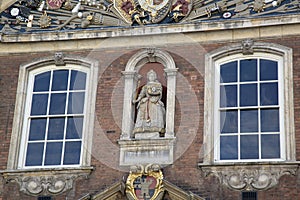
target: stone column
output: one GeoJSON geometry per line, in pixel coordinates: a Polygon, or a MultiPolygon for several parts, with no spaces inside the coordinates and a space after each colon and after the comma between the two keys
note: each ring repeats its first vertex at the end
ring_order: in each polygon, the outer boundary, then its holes
{"type": "Polygon", "coordinates": [[[174,136],[174,125],[175,107],[175,103],[176,85],[176,77],[178,69],[176,68],[172,69],[168,68],[164,70],[167,76],[167,92],[166,111],[166,130],[165,137],[168,138],[173,138],[174,136]]]}
{"type": "Polygon", "coordinates": [[[136,84],[138,80],[141,76],[136,73],[136,71],[123,71],[122,73],[124,76],[125,85],[124,90],[124,96],[123,109],[122,128],[122,133],[120,139],[123,140],[129,140],[131,137],[134,121],[133,122],[134,116],[134,106],[132,102],[133,95],[136,89],[136,84]]]}

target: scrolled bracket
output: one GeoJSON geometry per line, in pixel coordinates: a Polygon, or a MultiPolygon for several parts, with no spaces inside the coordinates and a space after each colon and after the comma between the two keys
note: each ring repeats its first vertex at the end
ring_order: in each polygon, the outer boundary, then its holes
{"type": "Polygon", "coordinates": [[[76,180],[80,178],[88,178],[93,168],[84,168],[82,169],[77,169],[55,170],[51,170],[29,171],[20,171],[16,170],[12,171],[2,171],[1,173],[4,179],[7,183],[11,182],[18,183],[20,187],[20,191],[26,194],[31,196],[46,195],[58,195],[72,189],[76,180]]]}
{"type": "Polygon", "coordinates": [[[220,183],[224,185],[233,190],[239,190],[237,191],[246,190],[266,190],[271,188],[275,186],[279,183],[279,179],[284,175],[296,175],[298,167],[298,164],[291,164],[273,165],[269,164],[263,165],[251,165],[253,166],[245,165],[228,165],[224,166],[224,165],[207,166],[199,164],[199,166],[204,173],[205,177],[211,175],[215,176],[219,179],[220,183]]]}

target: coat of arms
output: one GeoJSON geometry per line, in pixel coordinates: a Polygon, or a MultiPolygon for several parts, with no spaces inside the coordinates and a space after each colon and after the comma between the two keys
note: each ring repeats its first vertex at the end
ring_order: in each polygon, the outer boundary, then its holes
{"type": "Polygon", "coordinates": [[[150,164],[145,167],[141,166],[133,166],[127,179],[126,186],[126,194],[128,199],[131,200],[150,200],[161,199],[162,196],[164,191],[162,183],[163,175],[161,171],[159,166],[157,165],[150,164]]]}
{"type": "Polygon", "coordinates": [[[192,0],[114,0],[114,7],[127,23],[135,24],[140,25],[150,24],[164,22],[168,23],[171,22],[177,22],[187,16],[191,10],[192,6],[192,0]]]}
{"type": "Polygon", "coordinates": [[[66,1],[64,0],[46,0],[47,4],[47,6],[51,9],[57,9],[61,8],[62,4],[66,1]]]}

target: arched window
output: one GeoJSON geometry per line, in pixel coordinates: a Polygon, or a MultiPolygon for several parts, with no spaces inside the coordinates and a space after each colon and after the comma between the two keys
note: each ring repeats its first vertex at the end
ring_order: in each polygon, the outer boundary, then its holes
{"type": "Polygon", "coordinates": [[[245,161],[284,160],[285,156],[284,151],[285,147],[284,134],[284,111],[283,66],[283,62],[281,56],[271,56],[267,54],[255,54],[251,56],[246,56],[228,57],[217,61],[215,68],[215,121],[217,122],[215,132],[216,141],[215,142],[215,161],[245,161]]]}
{"type": "Polygon", "coordinates": [[[252,47],[252,51],[245,53],[240,45],[234,45],[222,48],[210,53],[206,57],[205,83],[206,85],[205,95],[204,134],[204,158],[203,162],[209,164],[229,162],[286,161],[295,160],[294,129],[293,106],[292,67],[291,49],[279,45],[262,43],[255,43],[252,47]]]}
{"type": "Polygon", "coordinates": [[[85,69],[74,65],[62,68],[48,67],[31,71],[29,75],[25,113],[23,124],[22,142],[24,150],[21,150],[20,157],[19,167],[28,167],[37,166],[41,167],[52,166],[60,166],[77,165],[81,164],[82,143],[83,129],[85,125],[86,114],[86,94],[88,73],[85,69]]]}
{"type": "Polygon", "coordinates": [[[203,139],[203,162],[198,165],[206,175],[213,174],[225,185],[234,190],[266,190],[276,185],[280,177],[286,174],[295,174],[298,167],[295,156],[295,137],[293,101],[292,49],[279,45],[270,43],[261,43],[247,40],[242,43],[224,47],[206,54],[205,74],[204,132],[203,139]]]}
{"type": "Polygon", "coordinates": [[[97,78],[97,62],[79,57],[64,56],[63,58],[57,56],[51,57],[43,58],[21,66],[18,87],[14,120],[14,126],[13,130],[9,156],[8,169],[46,168],[69,167],[78,167],[89,166],[91,157],[91,144],[93,129],[94,110],[96,94],[97,78]],[[54,59],[58,57],[60,60],[54,59]]]}

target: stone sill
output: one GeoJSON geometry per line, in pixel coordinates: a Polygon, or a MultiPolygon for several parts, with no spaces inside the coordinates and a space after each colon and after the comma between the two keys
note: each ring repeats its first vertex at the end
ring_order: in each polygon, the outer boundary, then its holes
{"type": "Polygon", "coordinates": [[[74,183],[76,179],[83,178],[87,179],[89,175],[90,175],[94,168],[92,167],[74,167],[70,168],[42,168],[26,169],[4,170],[0,171],[0,173],[3,177],[6,183],[13,182],[18,183],[20,187],[20,191],[26,194],[31,196],[46,195],[57,195],[65,192],[73,188],[74,183]]]}
{"type": "Polygon", "coordinates": [[[277,185],[281,176],[285,175],[289,175],[296,176],[300,163],[299,161],[290,161],[286,162],[282,161],[281,162],[266,162],[236,163],[223,163],[211,164],[199,163],[198,166],[203,172],[205,177],[211,175],[215,176],[219,179],[220,183],[228,187],[233,190],[255,190],[266,190],[271,188],[277,185]]]}
{"type": "Polygon", "coordinates": [[[300,22],[300,15],[298,14],[291,15],[263,17],[259,18],[235,19],[223,20],[199,21],[199,23],[188,23],[188,22],[177,24],[165,25],[152,25],[136,27],[122,27],[110,28],[88,29],[81,30],[63,31],[45,31],[30,33],[1,33],[0,38],[0,42],[28,42],[51,41],[57,41],[72,40],[85,39],[108,38],[121,37],[144,36],[178,33],[203,32],[221,30],[239,29],[246,28],[260,27],[278,25],[283,25],[296,24],[300,22]]]}

